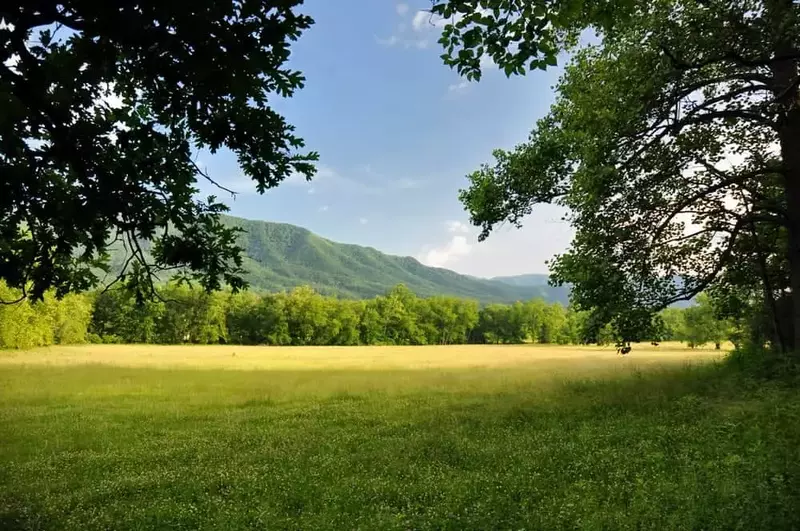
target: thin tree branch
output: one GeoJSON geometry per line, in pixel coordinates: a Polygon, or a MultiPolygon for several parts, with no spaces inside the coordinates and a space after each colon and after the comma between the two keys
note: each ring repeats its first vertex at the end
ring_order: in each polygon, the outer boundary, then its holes
{"type": "Polygon", "coordinates": [[[213,179],[198,166],[195,161],[190,159],[191,164],[195,169],[195,171],[208,181],[218,188],[231,194],[234,199],[238,193],[220,184],[213,179]]]}

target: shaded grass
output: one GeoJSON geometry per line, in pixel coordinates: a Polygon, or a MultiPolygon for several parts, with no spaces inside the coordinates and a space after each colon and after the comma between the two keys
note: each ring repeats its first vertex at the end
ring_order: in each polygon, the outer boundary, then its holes
{"type": "Polygon", "coordinates": [[[754,381],[719,365],[684,367],[583,367],[574,363],[561,371],[534,365],[490,369],[237,371],[129,368],[105,366],[0,366],[0,529],[749,529],[800,528],[800,399],[796,389],[777,382],[754,381]]]}

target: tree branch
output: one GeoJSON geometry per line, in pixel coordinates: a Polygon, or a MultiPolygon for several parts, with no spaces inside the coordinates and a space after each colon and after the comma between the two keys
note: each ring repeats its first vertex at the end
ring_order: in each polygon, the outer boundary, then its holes
{"type": "Polygon", "coordinates": [[[238,193],[220,184],[213,179],[198,166],[195,161],[190,159],[190,161],[196,172],[208,181],[218,188],[229,193],[234,199],[238,193]]]}
{"type": "Polygon", "coordinates": [[[735,243],[745,223],[744,219],[740,219],[732,230],[729,237],[727,246],[718,259],[716,265],[711,272],[700,280],[694,288],[684,291],[680,294],[659,303],[660,309],[665,308],[677,302],[686,301],[690,300],[706,289],[719,275],[725,267],[732,254],[735,243]]]}

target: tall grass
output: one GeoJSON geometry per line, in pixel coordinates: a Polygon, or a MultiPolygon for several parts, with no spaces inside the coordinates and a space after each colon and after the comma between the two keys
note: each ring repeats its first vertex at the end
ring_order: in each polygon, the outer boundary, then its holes
{"type": "Polygon", "coordinates": [[[665,366],[617,361],[567,357],[560,361],[477,368],[374,369],[194,370],[93,365],[0,363],[0,529],[762,529],[800,528],[800,397],[795,389],[780,383],[753,380],[719,364],[665,366]]]}

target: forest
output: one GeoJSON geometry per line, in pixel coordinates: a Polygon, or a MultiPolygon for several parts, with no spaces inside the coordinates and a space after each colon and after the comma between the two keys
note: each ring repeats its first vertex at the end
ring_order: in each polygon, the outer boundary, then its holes
{"type": "MultiPolygon", "coordinates": [[[[444,296],[420,297],[401,284],[373,299],[351,300],[322,295],[307,286],[275,293],[217,291],[210,293],[177,283],[168,283],[159,288],[158,297],[150,300],[139,300],[129,291],[121,289],[67,295],[60,299],[49,291],[41,302],[23,301],[14,305],[0,305],[0,348],[21,349],[58,344],[96,343],[213,344],[320,346],[486,344],[519,344],[529,342],[547,344],[594,344],[605,345],[619,343],[621,337],[611,324],[594,327],[591,312],[577,311],[570,307],[537,299],[506,304],[481,305],[475,300],[444,296]]],[[[700,295],[696,305],[683,309],[670,307],[658,316],[659,325],[650,341],[682,341],[693,347],[713,343],[719,347],[724,341],[741,339],[741,326],[731,319],[720,319],[709,296],[700,295]]],[[[9,299],[20,295],[15,290],[0,283],[0,295],[9,299]]]]}

